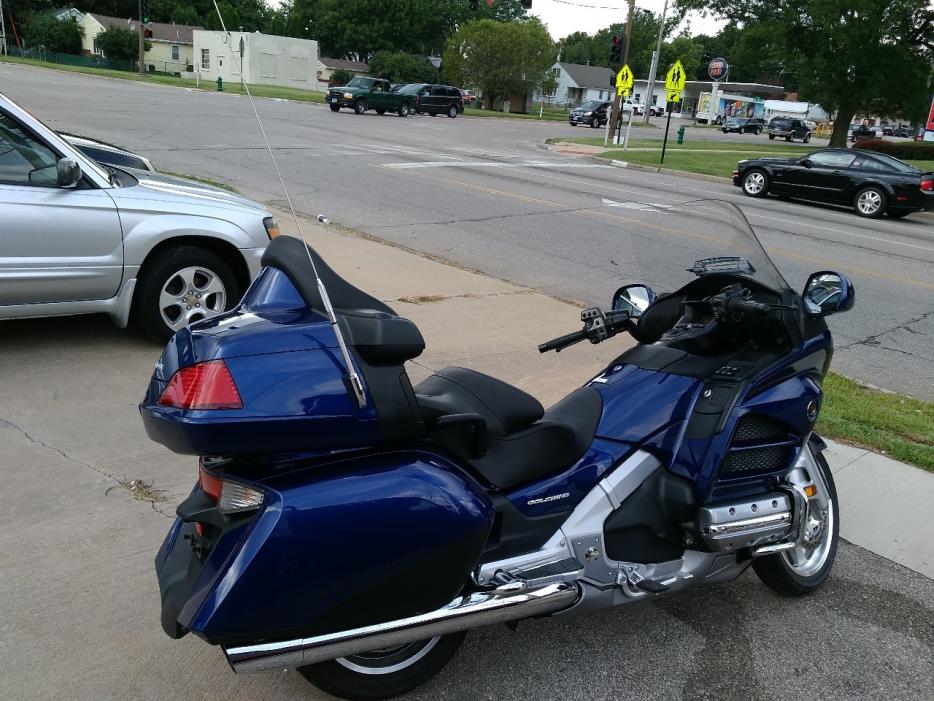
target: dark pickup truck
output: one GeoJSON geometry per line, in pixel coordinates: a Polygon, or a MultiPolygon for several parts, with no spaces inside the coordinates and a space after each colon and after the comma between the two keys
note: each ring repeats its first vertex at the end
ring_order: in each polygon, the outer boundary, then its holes
{"type": "Polygon", "coordinates": [[[402,117],[407,117],[412,111],[414,96],[398,92],[392,92],[390,82],[384,79],[356,76],[346,86],[330,88],[327,94],[327,102],[333,112],[339,111],[342,107],[351,108],[358,114],[363,114],[369,110],[374,110],[379,114],[383,114],[388,111],[393,111],[402,117]]]}

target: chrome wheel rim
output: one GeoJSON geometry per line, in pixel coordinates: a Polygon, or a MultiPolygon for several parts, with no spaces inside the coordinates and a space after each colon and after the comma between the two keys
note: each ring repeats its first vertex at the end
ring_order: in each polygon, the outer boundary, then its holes
{"type": "Polygon", "coordinates": [[[833,546],[835,523],[833,502],[820,465],[814,459],[809,481],[798,468],[790,476],[792,482],[802,489],[807,484],[813,484],[816,489],[815,494],[806,501],[806,510],[803,517],[804,527],[794,548],[783,552],[782,556],[790,569],[796,574],[802,577],[809,577],[815,575],[825,566],[833,546]]]}
{"type": "Polygon", "coordinates": [[[355,672],[370,675],[383,675],[403,670],[413,665],[426,656],[441,640],[441,635],[429,639],[391,648],[386,648],[356,655],[338,658],[334,661],[342,666],[355,672]]]}
{"type": "Polygon", "coordinates": [[[861,193],[858,197],[857,202],[857,206],[860,212],[864,214],[874,214],[880,209],[882,202],[882,197],[876,190],[868,190],[861,193]]]}
{"type": "Polygon", "coordinates": [[[765,179],[763,175],[758,172],[748,174],[744,182],[746,191],[750,194],[757,194],[761,192],[765,184],[765,179]]]}
{"type": "Polygon", "coordinates": [[[159,300],[160,315],[164,323],[175,332],[195,322],[215,316],[226,310],[227,292],[224,283],[216,273],[203,266],[191,266],[178,271],[169,276],[160,293],[159,300]]]}

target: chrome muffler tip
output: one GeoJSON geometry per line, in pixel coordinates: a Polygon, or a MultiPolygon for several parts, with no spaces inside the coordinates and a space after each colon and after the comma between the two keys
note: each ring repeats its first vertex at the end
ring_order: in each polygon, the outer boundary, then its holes
{"type": "Polygon", "coordinates": [[[522,581],[515,581],[492,590],[476,592],[459,597],[440,609],[415,616],[339,632],[285,641],[224,648],[229,664],[238,673],[298,667],[381,648],[398,646],[443,635],[499,623],[504,623],[557,612],[573,606],[581,594],[576,583],[560,582],[531,586],[522,581]]]}

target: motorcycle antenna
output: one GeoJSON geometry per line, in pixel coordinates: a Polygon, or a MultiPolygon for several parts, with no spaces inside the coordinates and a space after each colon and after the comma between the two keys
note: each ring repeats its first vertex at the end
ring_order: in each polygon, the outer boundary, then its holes
{"type": "MultiPolygon", "coordinates": [[[[320,277],[299,219],[296,213],[290,196],[256,107],[247,82],[243,81],[242,85],[247,96],[285,198],[291,215],[303,243],[316,280],[316,285],[330,324],[333,330],[347,371],[346,378],[359,407],[364,408],[367,404],[362,382],[354,367],[353,363],[324,283],[320,277]]],[[[212,1],[221,25],[225,43],[231,50],[231,55],[241,75],[243,74],[239,59],[239,46],[236,51],[231,44],[231,38],[216,0],[212,1]]],[[[317,218],[324,223],[329,223],[322,215],[317,218]]]]}

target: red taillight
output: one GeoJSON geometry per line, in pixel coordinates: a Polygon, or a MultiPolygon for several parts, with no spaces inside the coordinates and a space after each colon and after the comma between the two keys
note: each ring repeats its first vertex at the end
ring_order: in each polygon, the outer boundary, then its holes
{"type": "Polygon", "coordinates": [[[223,485],[223,480],[222,478],[207,471],[202,463],[199,467],[199,485],[202,491],[204,492],[216,502],[220,501],[223,485]]]}
{"type": "Polygon", "coordinates": [[[198,487],[217,504],[218,511],[223,514],[229,514],[247,512],[258,508],[262,505],[264,498],[262,491],[252,486],[233,480],[225,479],[220,475],[214,473],[207,469],[202,460],[199,464],[199,472],[198,487]]]}
{"type": "Polygon", "coordinates": [[[184,409],[209,410],[224,409],[241,409],[243,405],[237,388],[224,360],[215,360],[186,367],[179,370],[174,374],[159,399],[160,405],[184,409]]]}
{"type": "Polygon", "coordinates": [[[934,191],[934,179],[922,179],[920,185],[920,190],[928,192],[934,191]]]}

